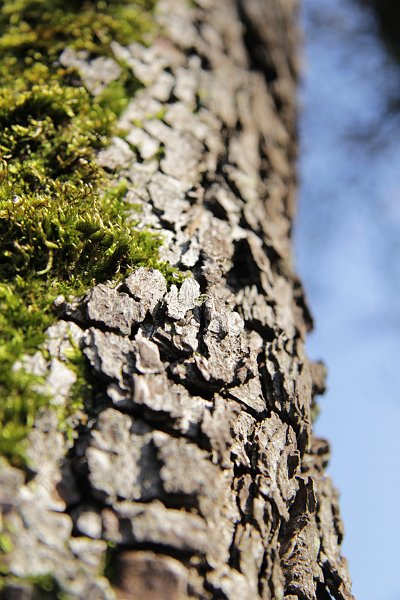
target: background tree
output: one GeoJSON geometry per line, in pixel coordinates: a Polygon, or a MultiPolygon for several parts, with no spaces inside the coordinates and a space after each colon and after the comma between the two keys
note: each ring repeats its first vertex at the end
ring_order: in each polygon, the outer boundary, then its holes
{"type": "Polygon", "coordinates": [[[390,52],[399,60],[400,56],[399,45],[400,17],[400,8],[398,4],[395,0],[363,0],[363,3],[368,6],[372,7],[378,18],[382,36],[390,52]]]}

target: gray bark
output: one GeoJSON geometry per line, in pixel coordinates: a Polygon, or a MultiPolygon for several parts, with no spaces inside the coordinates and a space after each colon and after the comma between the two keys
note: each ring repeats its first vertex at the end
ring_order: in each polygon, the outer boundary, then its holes
{"type": "Polygon", "coordinates": [[[196,0],[160,0],[158,15],[164,34],[150,48],[114,46],[115,55],[122,56],[147,86],[135,96],[120,121],[128,140],[139,147],[139,157],[119,138],[98,157],[103,165],[115,168],[131,183],[127,201],[142,204],[142,225],[162,231],[167,241],[162,255],[173,264],[193,272],[180,288],[168,286],[159,271],[141,268],[117,286],[99,284],[82,300],[72,305],[58,299],[59,322],[48,331],[47,346],[51,360],[35,358],[35,366],[48,374],[49,387],[60,403],[66,401],[73,378],[64,359],[73,338],[84,350],[93,391],[87,397],[87,415],[77,415],[77,437],[71,443],[58,431],[55,411],[42,412],[28,441],[32,472],[28,479],[22,471],[3,465],[0,472],[0,503],[14,549],[4,558],[15,578],[8,578],[2,598],[42,597],[24,578],[51,572],[67,598],[157,600],[212,599],[239,600],[352,599],[348,570],[340,549],[343,533],[336,492],[326,472],[330,446],[314,436],[311,413],[315,395],[324,391],[324,366],[309,361],[303,344],[312,322],[300,283],[293,270],[290,234],[295,210],[296,171],[297,6],[295,0],[196,0]],[[107,543],[113,547],[111,584],[102,574],[107,543]]]}

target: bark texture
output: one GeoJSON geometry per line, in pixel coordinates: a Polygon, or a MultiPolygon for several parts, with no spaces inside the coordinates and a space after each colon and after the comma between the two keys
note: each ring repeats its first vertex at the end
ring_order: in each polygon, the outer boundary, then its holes
{"type": "MultiPolygon", "coordinates": [[[[0,498],[4,525],[13,544],[5,559],[12,575],[2,593],[4,598],[41,598],[24,577],[52,573],[67,598],[156,600],[214,599],[235,600],[297,600],[352,599],[348,570],[340,549],[343,533],[336,493],[326,472],[329,444],[313,437],[311,411],[314,396],[324,389],[324,366],[309,362],[304,349],[305,337],[312,324],[301,286],[293,271],[290,236],[295,206],[297,40],[295,0],[160,0],[157,16],[165,33],[150,48],[113,46],[115,55],[124,59],[147,86],[135,96],[120,120],[127,139],[118,138],[98,156],[101,164],[116,169],[131,183],[127,201],[142,205],[141,225],[162,231],[167,240],[162,257],[193,273],[181,286],[168,289],[160,271],[140,268],[116,287],[98,284],[83,300],[72,305],[58,299],[59,322],[47,332],[48,361],[38,352],[30,367],[48,374],[49,387],[58,403],[66,402],[74,377],[64,361],[73,340],[83,348],[93,389],[87,398],[87,419],[80,418],[79,434],[72,443],[58,433],[56,412],[42,412],[29,439],[31,474],[3,465],[0,472],[0,498]],[[102,573],[107,544],[113,547],[112,586],[102,573]],[[137,156],[127,141],[138,148],[137,156]]],[[[97,75],[88,63],[81,70],[90,74],[92,85],[97,75]]],[[[64,61],[80,60],[67,52],[64,61]]]]}

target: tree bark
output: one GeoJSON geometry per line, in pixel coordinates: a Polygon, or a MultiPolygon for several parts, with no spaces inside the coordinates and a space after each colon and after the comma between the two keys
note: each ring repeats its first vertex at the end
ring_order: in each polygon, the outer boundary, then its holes
{"type": "Polygon", "coordinates": [[[312,411],[315,396],[324,390],[324,366],[307,359],[304,346],[312,321],[300,283],[293,270],[291,236],[296,194],[296,92],[298,69],[297,1],[293,0],[160,0],[157,15],[163,33],[150,48],[114,46],[115,55],[124,59],[147,86],[136,94],[120,120],[125,139],[138,148],[138,157],[122,138],[98,156],[102,165],[120,168],[120,177],[129,180],[128,202],[142,205],[141,226],[161,231],[166,239],[162,258],[192,274],[180,287],[168,286],[158,270],[140,268],[119,285],[97,285],[84,299],[73,304],[58,300],[59,322],[48,331],[46,356],[49,386],[62,403],[68,394],[67,353],[73,339],[84,351],[91,388],[86,391],[87,417],[80,417],[77,437],[71,442],[58,432],[55,411],[42,411],[29,438],[30,475],[4,464],[0,470],[2,519],[13,546],[3,558],[11,575],[6,575],[2,598],[49,598],[32,583],[32,577],[53,573],[55,586],[70,598],[155,600],[214,599],[351,600],[349,573],[340,549],[343,533],[336,492],[326,472],[330,446],[313,435],[312,411]],[[106,552],[111,557],[104,577],[102,569],[106,552]]]}

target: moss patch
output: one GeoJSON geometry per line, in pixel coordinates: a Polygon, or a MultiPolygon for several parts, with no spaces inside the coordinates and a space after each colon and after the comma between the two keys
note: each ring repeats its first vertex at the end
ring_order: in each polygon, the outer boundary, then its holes
{"type": "Polygon", "coordinates": [[[32,576],[23,578],[11,576],[5,577],[0,580],[0,591],[3,595],[0,597],[16,597],[16,594],[20,594],[24,596],[32,597],[36,600],[67,600],[67,595],[62,592],[59,587],[56,580],[53,575],[49,574],[48,575],[32,576]]]}
{"type": "Polygon", "coordinates": [[[0,332],[0,453],[16,464],[24,460],[24,441],[40,407],[49,403],[50,399],[37,392],[38,377],[12,368],[23,353],[34,353],[44,340],[44,332],[54,319],[52,303],[59,294],[78,295],[94,284],[126,273],[139,265],[158,267],[169,279],[173,270],[158,261],[159,237],[148,232],[137,231],[125,220],[127,213],[123,198],[127,187],[114,179],[95,163],[96,152],[105,145],[128,96],[132,94],[132,79],[125,73],[120,82],[111,85],[97,100],[83,86],[77,71],[60,67],[57,58],[66,47],[89,51],[91,57],[109,55],[111,39],[125,44],[135,40],[144,41],[152,31],[152,12],[154,0],[125,1],[41,0],[4,0],[0,19],[0,332]]]}

